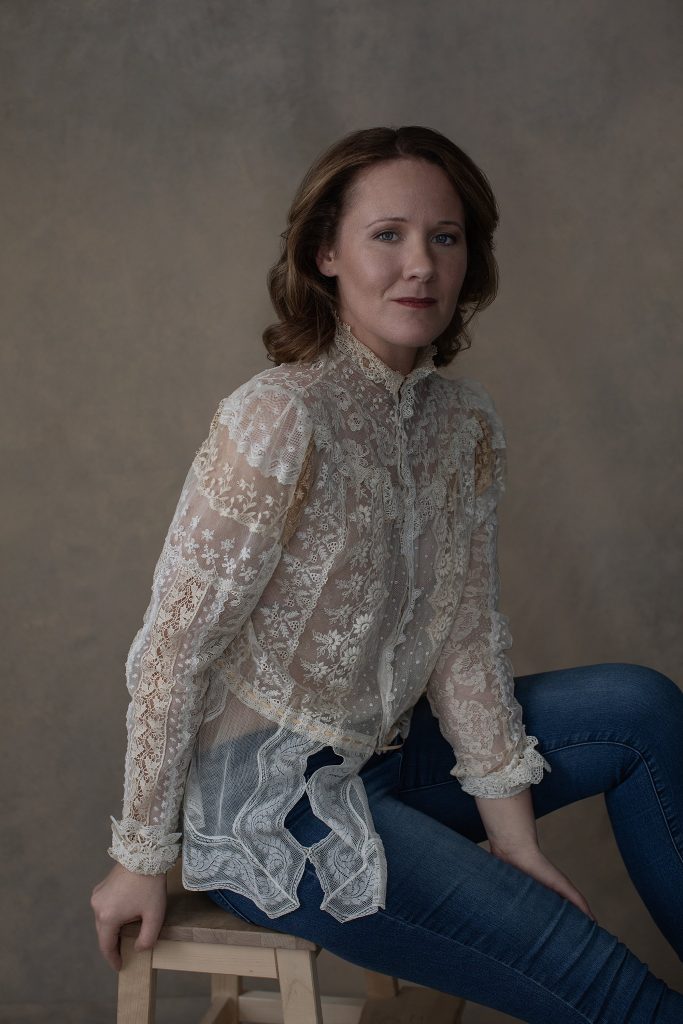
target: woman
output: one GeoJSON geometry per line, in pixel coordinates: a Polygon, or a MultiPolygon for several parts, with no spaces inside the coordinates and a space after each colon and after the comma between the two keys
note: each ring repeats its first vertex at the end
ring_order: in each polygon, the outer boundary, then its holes
{"type": "Polygon", "coordinates": [[[112,870],[92,895],[101,951],[117,970],[119,925],[142,918],[138,949],[152,947],[164,918],[166,872],[182,852],[184,887],[205,890],[218,905],[255,923],[304,936],[354,963],[455,994],[536,1023],[683,1021],[683,996],[671,990],[595,919],[584,897],[538,847],[535,818],[602,791],[628,872],[663,934],[683,958],[683,695],[674,681],[645,666],[614,662],[512,677],[508,620],[498,609],[497,508],[505,486],[505,437],[495,406],[480,382],[436,373],[470,343],[465,325],[496,293],[492,236],[499,217],[486,177],[453,142],[424,127],[356,131],[332,146],[309,169],[292,204],[282,254],[268,281],[279,321],[263,333],[273,367],[256,375],[221,402],[189,472],[154,575],[151,601],[127,659],[128,741],[123,817],[113,821],[112,870]]]}

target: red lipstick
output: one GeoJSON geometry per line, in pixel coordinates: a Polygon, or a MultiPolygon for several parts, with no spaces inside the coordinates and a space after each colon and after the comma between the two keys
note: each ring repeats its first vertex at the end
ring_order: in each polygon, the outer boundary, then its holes
{"type": "Polygon", "coordinates": [[[430,298],[422,298],[422,299],[406,297],[395,300],[393,300],[403,305],[418,309],[424,309],[434,304],[437,300],[430,298]]]}

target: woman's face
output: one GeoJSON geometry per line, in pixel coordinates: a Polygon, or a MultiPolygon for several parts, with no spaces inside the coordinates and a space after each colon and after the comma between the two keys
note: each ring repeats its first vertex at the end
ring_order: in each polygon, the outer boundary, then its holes
{"type": "Polygon", "coordinates": [[[339,316],[350,325],[355,336],[394,369],[405,374],[412,369],[418,348],[428,345],[446,328],[453,317],[468,263],[462,201],[443,169],[423,159],[409,157],[379,163],[363,169],[354,180],[356,188],[339,223],[333,250],[320,249],[317,256],[318,269],[327,276],[336,276],[339,316]],[[424,307],[413,307],[395,301],[407,297],[431,298],[436,301],[424,307]]]}

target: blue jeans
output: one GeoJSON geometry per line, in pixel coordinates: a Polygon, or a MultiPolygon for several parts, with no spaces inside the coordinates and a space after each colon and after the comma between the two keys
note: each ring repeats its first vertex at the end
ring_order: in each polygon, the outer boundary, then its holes
{"type": "MultiPolygon", "coordinates": [[[[388,873],[386,909],[342,924],[318,907],[324,896],[311,862],[307,862],[298,890],[301,907],[272,920],[247,897],[223,888],[208,893],[217,905],[253,923],[305,937],[351,963],[466,998],[534,1024],[682,1024],[683,994],[671,989],[613,935],[563,897],[478,845],[487,838],[474,800],[448,772],[455,762],[452,749],[442,736],[425,696],[415,705],[410,732],[401,749],[373,755],[361,771],[376,829],[384,843],[388,873]]],[[[683,693],[671,679],[650,667],[627,663],[602,663],[519,676],[514,691],[523,709],[526,732],[539,737],[539,747],[553,768],[531,789],[535,818],[601,792],[628,873],[658,928],[683,961],[683,693]]],[[[312,814],[306,793],[286,816],[285,824],[302,844],[311,845],[330,830],[312,814]]],[[[307,777],[322,763],[340,760],[328,746],[308,759],[307,777]]]]}

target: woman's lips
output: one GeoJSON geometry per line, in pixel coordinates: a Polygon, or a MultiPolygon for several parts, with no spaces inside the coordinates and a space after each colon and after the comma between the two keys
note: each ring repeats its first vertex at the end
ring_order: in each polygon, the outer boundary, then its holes
{"type": "Polygon", "coordinates": [[[400,299],[394,300],[400,304],[414,308],[426,308],[434,305],[436,300],[430,299],[425,300],[415,299],[400,299]]]}

